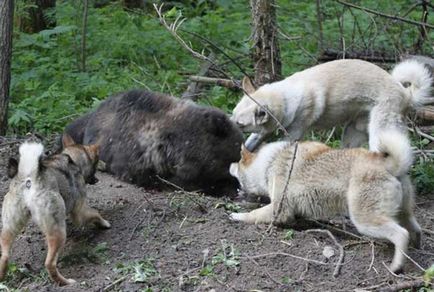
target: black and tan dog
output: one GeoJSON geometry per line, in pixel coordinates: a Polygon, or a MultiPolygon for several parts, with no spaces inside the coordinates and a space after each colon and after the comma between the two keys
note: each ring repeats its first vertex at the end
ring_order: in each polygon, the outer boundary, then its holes
{"type": "Polygon", "coordinates": [[[26,142],[20,146],[19,151],[20,156],[19,162],[11,157],[9,164],[8,174],[12,179],[9,190],[4,199],[2,210],[1,255],[0,264],[0,280],[5,277],[10,249],[14,239],[25,226],[30,216],[40,228],[46,237],[48,249],[45,266],[51,279],[61,285],[66,285],[76,282],[72,279],[66,279],[61,275],[56,266],[59,252],[65,244],[66,236],[66,217],[69,215],[75,224],[93,223],[105,228],[109,228],[111,224],[102,218],[98,212],[87,205],[86,198],[85,182],[95,182],[94,174],[98,157],[98,145],[81,146],[77,144],[67,134],[63,138],[64,150],[59,154],[55,154],[47,157],[43,156],[44,149],[42,143],[26,142]]]}

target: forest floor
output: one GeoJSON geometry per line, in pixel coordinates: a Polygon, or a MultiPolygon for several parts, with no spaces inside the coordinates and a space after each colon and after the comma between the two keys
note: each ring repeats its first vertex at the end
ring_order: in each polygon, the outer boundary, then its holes
{"type": "MultiPolygon", "coordinates": [[[[17,238],[12,253],[10,269],[5,286],[25,291],[235,291],[333,291],[376,290],[396,287],[397,284],[420,279],[423,272],[409,260],[405,263],[405,273],[394,276],[386,268],[393,256],[393,247],[384,242],[360,236],[349,221],[337,220],[333,223],[303,222],[289,228],[273,227],[270,231],[266,225],[249,225],[230,221],[228,215],[232,210],[252,208],[253,203],[180,192],[155,192],[142,189],[120,181],[108,174],[98,172],[99,183],[88,187],[89,204],[97,209],[113,226],[108,230],[100,230],[90,227],[79,229],[69,224],[67,243],[59,262],[59,269],[65,277],[77,280],[76,284],[66,287],[58,287],[49,280],[43,266],[46,248],[43,236],[33,223],[17,238]],[[319,228],[330,231],[344,250],[344,258],[339,275],[335,278],[333,274],[340,255],[339,248],[327,233],[307,231],[319,228]]],[[[434,264],[434,235],[428,232],[423,234],[422,250],[410,248],[408,255],[424,269],[434,264]]],[[[416,217],[423,228],[433,230],[434,222],[434,196],[417,197],[416,217]]],[[[16,153],[16,144],[0,145],[0,200],[6,194],[9,182],[6,175],[7,160],[11,153],[16,153]]]]}

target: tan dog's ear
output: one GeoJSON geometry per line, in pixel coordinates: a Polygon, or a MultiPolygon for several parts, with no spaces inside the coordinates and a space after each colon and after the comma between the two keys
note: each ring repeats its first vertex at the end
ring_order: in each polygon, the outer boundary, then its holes
{"type": "Polygon", "coordinates": [[[240,163],[244,165],[249,165],[252,161],[255,155],[254,153],[249,151],[244,145],[245,144],[242,144],[241,149],[241,159],[240,163]]]}
{"type": "Polygon", "coordinates": [[[75,145],[76,144],[72,137],[69,134],[65,133],[64,133],[62,137],[62,144],[64,148],[75,145]]]}
{"type": "Polygon", "coordinates": [[[253,84],[251,80],[248,76],[244,76],[243,80],[242,81],[242,87],[245,92],[247,92],[247,94],[251,94],[255,92],[256,90],[256,89],[253,84]]]}

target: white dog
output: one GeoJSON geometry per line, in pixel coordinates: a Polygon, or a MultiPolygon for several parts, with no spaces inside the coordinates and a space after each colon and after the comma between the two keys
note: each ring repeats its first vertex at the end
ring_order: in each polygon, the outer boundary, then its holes
{"type": "Polygon", "coordinates": [[[246,142],[246,146],[249,150],[253,150],[266,138],[278,128],[278,124],[270,114],[271,113],[288,132],[290,141],[300,140],[307,129],[325,129],[341,125],[345,127],[342,139],[343,147],[358,147],[369,140],[369,148],[374,151],[378,150],[380,129],[398,130],[405,135],[406,127],[403,118],[407,111],[429,103],[434,102],[431,92],[432,77],[430,71],[419,61],[414,59],[403,61],[395,67],[391,74],[377,66],[365,61],[348,59],[324,63],[294,74],[284,80],[264,85],[256,90],[247,78],[243,80],[243,88],[249,94],[244,96],[234,109],[232,119],[246,132],[254,132],[246,142]],[[249,95],[265,108],[265,110],[253,101],[249,95]]]}

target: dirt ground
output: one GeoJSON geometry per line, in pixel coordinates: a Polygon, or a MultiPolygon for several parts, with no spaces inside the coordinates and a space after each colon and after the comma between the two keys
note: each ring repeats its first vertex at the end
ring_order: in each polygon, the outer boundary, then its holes
{"type": "MultiPolygon", "coordinates": [[[[19,236],[14,245],[9,273],[4,285],[23,291],[250,291],[352,291],[360,289],[372,291],[393,287],[399,283],[413,281],[422,275],[420,268],[409,260],[405,265],[405,273],[394,277],[386,268],[392,259],[393,249],[391,245],[360,236],[347,219],[342,226],[342,219],[332,223],[301,222],[291,227],[273,227],[270,231],[266,225],[248,225],[229,221],[228,214],[233,210],[249,210],[255,203],[176,192],[160,193],[142,189],[120,181],[108,174],[98,173],[99,183],[88,187],[89,204],[101,211],[102,216],[111,222],[112,228],[108,230],[98,230],[92,227],[76,228],[69,224],[67,244],[59,261],[59,268],[65,277],[77,280],[77,284],[67,287],[58,287],[49,280],[43,266],[46,250],[44,238],[33,223],[19,236]],[[330,230],[344,250],[344,259],[339,275],[332,277],[340,255],[339,248],[328,234],[319,232],[309,232],[309,229],[330,230]]],[[[422,250],[410,249],[408,254],[417,264],[426,269],[434,263],[434,234],[424,233],[422,250]]],[[[434,221],[434,196],[417,197],[416,217],[423,228],[433,231],[434,221]]],[[[8,187],[8,179],[5,172],[8,156],[16,151],[16,144],[0,143],[0,197],[2,201],[8,187]]]]}

